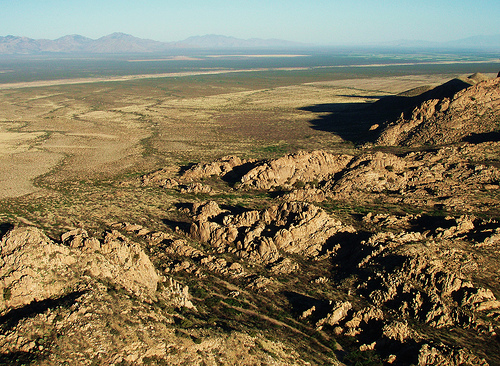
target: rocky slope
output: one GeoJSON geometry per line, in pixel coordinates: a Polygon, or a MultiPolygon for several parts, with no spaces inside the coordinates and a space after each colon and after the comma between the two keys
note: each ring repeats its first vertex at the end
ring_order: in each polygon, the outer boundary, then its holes
{"type": "Polygon", "coordinates": [[[430,98],[424,101],[412,111],[410,116],[403,115],[396,121],[385,128],[376,142],[382,145],[395,145],[416,146],[454,143],[473,137],[477,139],[488,139],[488,134],[496,133],[496,140],[498,140],[499,123],[497,111],[500,107],[500,78],[489,80],[483,80],[484,78],[476,75],[472,80],[479,80],[479,82],[448,97],[430,98]]]}
{"type": "MultiPolygon", "coordinates": [[[[179,187],[197,182],[214,183],[220,178],[233,186],[232,191],[248,194],[266,192],[278,202],[259,210],[223,206],[212,200],[185,206],[181,210],[190,224],[178,232],[197,242],[206,244],[215,255],[211,257],[183,249],[182,254],[195,262],[181,267],[193,274],[208,263],[217,263],[216,255],[231,256],[247,264],[239,278],[248,278],[245,288],[273,293],[278,304],[284,295],[297,320],[315,328],[318,333],[334,338],[351,351],[341,359],[349,365],[361,361],[369,364],[468,365],[498,364],[496,340],[500,309],[496,252],[499,242],[500,143],[490,136],[498,129],[500,79],[488,80],[480,75],[472,75],[466,89],[453,82],[440,89],[426,92],[424,97],[442,95],[447,89],[449,96],[424,101],[413,112],[385,129],[378,142],[383,145],[432,145],[430,149],[398,150],[380,149],[361,150],[357,156],[332,154],[325,151],[302,152],[264,161],[244,161],[232,156],[213,163],[199,163],[175,178],[175,184],[162,184],[167,189],[181,191],[179,187]],[[362,214],[335,217],[340,207],[360,207],[362,214]],[[291,278],[301,279],[309,272],[306,289],[295,280],[293,286],[283,284],[291,278]]],[[[228,268],[234,264],[220,262],[211,269],[234,277],[228,268]]],[[[143,182],[153,182],[155,174],[143,177],[143,182]]],[[[224,190],[219,190],[214,196],[224,197],[224,190]]],[[[174,264],[175,271],[185,270],[174,264]]]]}
{"type": "MultiPolygon", "coordinates": [[[[223,332],[214,327],[210,332],[202,328],[190,329],[190,321],[180,311],[185,308],[185,314],[195,310],[188,287],[172,279],[161,276],[141,247],[115,230],[105,233],[103,240],[91,237],[85,231],[80,229],[65,233],[58,244],[34,227],[20,227],[9,231],[0,242],[1,258],[0,284],[3,295],[0,304],[1,311],[0,362],[4,364],[31,364],[44,365],[77,364],[83,365],[190,364],[214,363],[251,365],[269,363],[271,353],[283,364],[303,365],[295,351],[281,342],[266,339],[262,334],[249,335],[238,331],[223,332]],[[261,351],[252,352],[254,348],[261,351]]],[[[157,245],[170,235],[154,232],[147,235],[148,241],[157,245]]],[[[126,234],[132,225],[118,225],[126,234]]],[[[147,234],[143,231],[138,236],[147,234]]]]}
{"type": "Polygon", "coordinates": [[[314,328],[320,333],[336,339],[352,351],[342,359],[348,364],[360,359],[399,365],[415,364],[484,365],[497,363],[496,348],[489,343],[495,341],[500,318],[495,252],[500,243],[498,213],[498,200],[500,173],[496,165],[500,143],[490,142],[477,144],[468,143],[426,151],[404,153],[399,155],[381,152],[366,152],[358,156],[334,155],[322,151],[294,154],[270,161],[241,162],[245,169],[235,164],[216,171],[212,169],[228,159],[211,164],[199,164],[177,178],[182,186],[184,180],[203,180],[214,173],[223,177],[234,170],[239,172],[239,181],[234,186],[238,191],[249,192],[275,191],[280,202],[258,211],[218,205],[214,200],[185,206],[179,210],[189,218],[190,226],[178,232],[196,242],[208,245],[211,254],[202,253],[189,246],[172,246],[171,250],[190,260],[171,265],[172,270],[198,273],[203,268],[234,278],[244,279],[245,289],[271,293],[274,298],[286,297],[297,319],[314,328]],[[327,206],[349,202],[360,206],[412,212],[407,214],[367,213],[349,224],[305,200],[327,206]],[[291,278],[302,278],[309,272],[306,289],[295,282],[292,286],[283,284],[291,278]],[[228,255],[242,263],[243,268],[224,259],[228,255]],[[308,165],[315,174],[304,173],[308,165]],[[451,213],[442,217],[442,209],[451,213]]]}

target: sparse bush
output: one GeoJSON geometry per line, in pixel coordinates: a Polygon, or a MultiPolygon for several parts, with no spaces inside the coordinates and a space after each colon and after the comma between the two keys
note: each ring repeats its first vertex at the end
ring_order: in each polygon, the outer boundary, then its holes
{"type": "Polygon", "coordinates": [[[379,357],[375,352],[370,350],[364,351],[355,350],[344,357],[343,362],[348,365],[357,366],[382,366],[383,364],[379,357]]]}
{"type": "Polygon", "coordinates": [[[10,300],[12,295],[11,293],[11,289],[8,287],[7,287],[3,289],[3,297],[5,301],[9,301],[10,300]]]}
{"type": "Polygon", "coordinates": [[[305,183],[302,181],[297,181],[292,185],[297,189],[301,189],[305,187],[305,183]]]}
{"type": "Polygon", "coordinates": [[[185,318],[184,320],[183,318],[179,325],[181,328],[185,329],[193,327],[194,325],[193,321],[192,321],[189,319],[185,318]]]}

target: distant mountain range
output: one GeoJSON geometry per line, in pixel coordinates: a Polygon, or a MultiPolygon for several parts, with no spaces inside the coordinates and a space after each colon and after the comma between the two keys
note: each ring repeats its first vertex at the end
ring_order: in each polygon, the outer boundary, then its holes
{"type": "Polygon", "coordinates": [[[148,39],[141,39],[128,34],[120,33],[114,33],[95,40],[79,35],[68,35],[54,40],[42,39],[33,39],[25,37],[11,36],[0,37],[0,54],[27,54],[50,53],[89,53],[100,54],[109,53],[113,54],[126,53],[145,53],[160,52],[175,49],[220,49],[253,48],[290,48],[307,46],[304,44],[276,39],[241,39],[218,35],[194,36],[178,42],[161,42],[148,39]]]}
{"type": "MultiPolygon", "coordinates": [[[[141,39],[128,34],[120,33],[114,33],[94,40],[80,35],[68,35],[54,40],[44,39],[34,39],[9,35],[4,37],[0,36],[0,55],[20,55],[56,53],[65,54],[109,54],[132,53],[152,53],[180,49],[286,49],[308,47],[313,45],[276,39],[241,39],[219,35],[194,36],[178,42],[161,42],[148,39],[141,39]]],[[[406,49],[410,48],[419,49],[465,49],[477,50],[500,51],[500,35],[494,36],[477,36],[444,43],[421,41],[411,41],[405,40],[376,45],[375,46],[388,46],[406,49]]]]}

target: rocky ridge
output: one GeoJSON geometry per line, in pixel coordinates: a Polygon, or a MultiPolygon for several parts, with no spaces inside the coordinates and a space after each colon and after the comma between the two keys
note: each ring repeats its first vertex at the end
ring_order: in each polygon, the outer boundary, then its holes
{"type": "MultiPolygon", "coordinates": [[[[269,275],[260,274],[247,265],[241,275],[246,289],[277,294],[285,290],[278,279],[291,275],[299,276],[308,268],[303,262],[330,263],[331,272],[309,280],[310,287],[318,288],[347,283],[343,299],[323,297],[309,300],[298,305],[297,317],[321,332],[340,338],[353,339],[359,352],[366,355],[376,355],[389,364],[431,364],[438,361],[448,365],[470,364],[489,365],[483,353],[479,355],[473,349],[452,344],[437,335],[441,329],[460,329],[464,332],[456,337],[475,343],[496,337],[500,311],[496,287],[484,285],[490,281],[475,275],[478,268],[489,262],[498,245],[500,228],[498,221],[481,219],[465,212],[479,213],[494,209],[500,174],[493,158],[500,149],[499,142],[485,142],[480,144],[468,143],[425,151],[416,151],[397,154],[379,151],[362,153],[358,156],[328,154],[322,151],[303,152],[268,161],[256,161],[242,169],[235,165],[225,170],[221,177],[239,171],[232,191],[257,192],[264,190],[276,191],[278,203],[262,210],[245,210],[219,205],[214,201],[198,202],[181,209],[182,214],[190,216],[190,227],[183,233],[196,242],[207,244],[214,254],[201,254],[190,249],[179,250],[193,262],[173,264],[171,270],[200,274],[201,267],[236,279],[229,269],[232,264],[226,260],[217,260],[217,256],[234,255],[239,260],[265,269],[269,275]],[[312,203],[347,202],[362,204],[380,202],[431,211],[446,209],[463,214],[440,218],[421,213],[399,215],[367,213],[354,226],[334,217],[312,203]],[[324,173],[307,175],[301,169],[311,161],[318,163],[311,169],[324,173]],[[480,256],[474,254],[478,250],[484,250],[480,256]]],[[[202,180],[207,176],[196,166],[193,171],[202,172],[195,177],[202,180]]],[[[184,176],[176,179],[182,184],[184,176]]]]}
{"type": "MultiPolygon", "coordinates": [[[[267,352],[282,360],[279,364],[304,365],[295,351],[279,341],[268,340],[261,334],[250,335],[235,331],[225,332],[188,329],[190,320],[167,308],[196,311],[188,287],[171,278],[158,275],[157,270],[140,246],[116,230],[107,231],[101,240],[91,236],[83,229],[76,229],[63,234],[60,242],[56,243],[36,227],[19,227],[7,232],[0,242],[2,266],[0,276],[2,288],[1,309],[0,362],[8,364],[21,364],[54,365],[66,362],[84,365],[98,364],[109,365],[156,364],[215,363],[217,352],[224,352],[224,364],[264,364],[272,360],[267,352]],[[253,348],[269,350],[264,352],[250,352],[253,348]],[[186,325],[179,331],[178,322],[186,325]]],[[[140,225],[124,223],[112,225],[124,232],[146,238],[151,245],[157,247],[171,242],[170,248],[164,251],[165,255],[182,254],[197,257],[200,253],[181,240],[171,240],[172,235],[150,231],[140,225]]],[[[210,271],[215,269],[209,265],[213,257],[206,257],[201,261],[210,271]]],[[[235,263],[228,271],[241,271],[242,267],[235,263]]]]}
{"type": "Polygon", "coordinates": [[[279,260],[282,252],[289,254],[300,254],[310,257],[316,257],[331,250],[328,246],[334,247],[333,243],[327,243],[328,239],[338,234],[343,233],[353,232],[354,228],[343,223],[331,217],[322,210],[313,205],[302,203],[285,203],[260,211],[247,211],[236,215],[220,209],[213,200],[203,205],[194,205],[192,211],[194,219],[190,229],[190,235],[193,239],[207,243],[218,252],[232,252],[245,259],[262,263],[273,263],[279,260]],[[222,221],[222,225],[216,221],[222,221]]]}
{"type": "Polygon", "coordinates": [[[480,82],[456,93],[452,98],[430,99],[425,101],[411,112],[411,116],[402,115],[398,120],[390,124],[381,133],[376,143],[382,145],[394,145],[417,146],[433,144],[446,144],[458,142],[472,135],[480,135],[498,131],[498,123],[497,112],[500,107],[500,78],[489,80],[479,78],[480,82]]]}
{"type": "MultiPolygon", "coordinates": [[[[351,300],[339,301],[330,301],[330,305],[313,306],[299,316],[313,323],[318,330],[330,332],[336,335],[366,340],[358,347],[362,351],[377,351],[392,363],[405,364],[411,351],[423,366],[432,360],[442,359],[452,365],[464,362],[487,365],[486,361],[471,350],[441,343],[409,324],[421,323],[428,327],[438,329],[457,327],[481,333],[488,337],[495,337],[500,311],[500,302],[489,288],[479,286],[471,280],[471,275],[481,264],[470,259],[470,236],[487,237],[475,244],[491,243],[500,229],[499,224],[482,221],[472,217],[447,218],[447,228],[436,227],[433,231],[382,231],[374,233],[365,240],[356,239],[362,236],[351,227],[342,232],[352,238],[346,241],[345,236],[335,244],[335,233],[325,231],[320,241],[330,246],[333,250],[327,250],[328,256],[313,255],[314,260],[322,262],[326,258],[333,262],[338,276],[355,276],[350,288],[355,288],[355,293],[349,290],[351,300]]],[[[422,219],[418,216],[400,217],[367,215],[364,220],[378,227],[384,221],[386,228],[401,227],[401,223],[411,225],[422,219]]],[[[270,256],[258,246],[247,246],[244,255],[236,251],[239,257],[266,265],[279,256],[270,256]]],[[[211,232],[209,226],[203,239],[195,229],[190,235],[195,239],[215,244],[223,231],[220,226],[213,226],[211,232]]],[[[299,248],[302,240],[309,237],[310,232],[297,230],[294,235],[293,244],[299,248]]],[[[233,252],[233,247],[215,245],[218,252],[233,252]]],[[[263,285],[279,292],[279,286],[272,280],[263,285]]],[[[298,273],[302,268],[296,267],[290,272],[281,273],[298,273]]],[[[310,205],[300,205],[306,212],[311,209],[310,205]]],[[[197,228],[200,222],[200,217],[191,226],[197,228]]],[[[325,281],[313,281],[318,285],[325,281]]]]}
{"type": "Polygon", "coordinates": [[[108,232],[102,243],[95,238],[90,238],[86,231],[80,229],[64,234],[62,240],[65,245],[56,244],[37,229],[28,227],[13,230],[3,237],[1,244],[2,272],[0,273],[3,296],[0,306],[0,311],[24,306],[36,301],[60,297],[69,292],[76,291],[92,278],[112,281],[137,296],[150,300],[154,298],[157,285],[160,280],[152,263],[142,250],[135,244],[128,241],[116,231],[108,232]]]}

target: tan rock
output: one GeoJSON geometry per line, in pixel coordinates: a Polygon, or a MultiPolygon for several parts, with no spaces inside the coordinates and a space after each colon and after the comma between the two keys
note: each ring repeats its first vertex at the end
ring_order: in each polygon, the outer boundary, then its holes
{"type": "Polygon", "coordinates": [[[187,170],[182,174],[182,178],[186,180],[194,180],[202,178],[209,177],[213,175],[218,176],[222,176],[232,171],[236,167],[245,164],[247,161],[240,158],[236,156],[227,156],[210,163],[203,163],[197,164],[187,170]]]}
{"type": "Polygon", "coordinates": [[[456,349],[450,347],[443,344],[435,345],[424,344],[421,348],[418,355],[418,366],[435,365],[447,365],[451,366],[468,365],[486,366],[489,365],[485,360],[473,354],[469,350],[460,348],[456,349]]]}
{"type": "Polygon", "coordinates": [[[27,227],[14,229],[5,235],[0,243],[2,266],[0,270],[0,285],[3,296],[0,300],[0,311],[10,308],[20,307],[36,301],[59,297],[71,291],[76,291],[89,280],[81,279],[84,274],[99,279],[113,282],[122,286],[133,294],[149,299],[154,298],[159,278],[154,267],[148,257],[137,244],[130,242],[115,230],[107,234],[102,245],[96,238],[89,238],[85,230],[75,230],[63,235],[63,242],[71,247],[56,244],[36,228],[27,227]]]}
{"type": "Polygon", "coordinates": [[[55,244],[37,228],[26,227],[14,229],[5,235],[0,243],[2,263],[0,270],[0,291],[3,295],[0,299],[0,312],[26,305],[34,301],[41,301],[48,298],[59,297],[71,289],[75,287],[78,279],[72,268],[73,265],[78,264],[78,259],[69,248],[55,244]]]}
{"type": "Polygon", "coordinates": [[[264,263],[272,263],[278,260],[281,252],[305,255],[311,257],[318,256],[329,238],[340,232],[355,232],[354,228],[343,224],[341,221],[329,216],[326,212],[310,204],[309,203],[285,203],[260,211],[249,211],[235,215],[228,213],[222,219],[222,226],[218,218],[218,222],[208,221],[216,213],[221,214],[222,212],[216,204],[209,203],[210,207],[197,206],[195,212],[203,212],[194,216],[195,220],[191,225],[190,234],[192,238],[208,243],[220,252],[225,252],[232,248],[243,258],[264,263]],[[211,214],[204,214],[207,210],[211,214]]]}
{"type": "Polygon", "coordinates": [[[213,191],[212,187],[203,184],[198,182],[199,183],[191,183],[186,186],[183,186],[179,191],[183,194],[208,194],[213,193],[213,191]]]}
{"type": "Polygon", "coordinates": [[[352,308],[352,304],[348,301],[342,302],[337,302],[333,305],[332,309],[326,317],[317,322],[316,327],[323,326],[321,325],[327,324],[331,326],[337,325],[342,320],[347,317],[348,313],[352,308]]]}
{"type": "Polygon", "coordinates": [[[293,273],[299,269],[299,265],[291,260],[290,258],[285,258],[273,265],[270,270],[274,273],[277,274],[281,274],[281,275],[293,273]]]}
{"type": "Polygon", "coordinates": [[[343,170],[352,158],[350,155],[335,155],[327,153],[323,151],[314,151],[310,153],[304,152],[288,155],[278,159],[265,162],[251,170],[241,178],[241,186],[245,188],[260,189],[269,189],[273,187],[284,186],[290,186],[312,182],[317,182],[329,178],[339,171],[343,170]]]}
{"type": "Polygon", "coordinates": [[[388,338],[403,343],[407,339],[412,337],[413,333],[409,328],[407,322],[394,321],[390,323],[383,326],[383,335],[388,338]]]}

